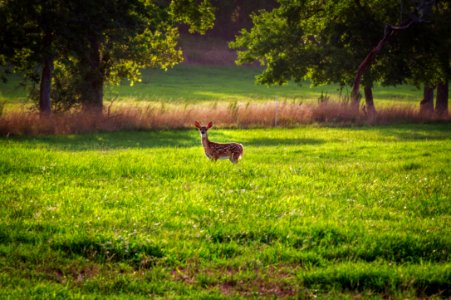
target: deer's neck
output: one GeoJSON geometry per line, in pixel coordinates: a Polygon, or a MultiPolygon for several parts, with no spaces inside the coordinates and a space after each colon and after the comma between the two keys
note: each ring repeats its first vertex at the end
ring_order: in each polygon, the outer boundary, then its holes
{"type": "Polygon", "coordinates": [[[206,134],[204,135],[202,135],[202,143],[204,147],[205,148],[209,148],[210,142],[208,139],[208,135],[206,134]]]}

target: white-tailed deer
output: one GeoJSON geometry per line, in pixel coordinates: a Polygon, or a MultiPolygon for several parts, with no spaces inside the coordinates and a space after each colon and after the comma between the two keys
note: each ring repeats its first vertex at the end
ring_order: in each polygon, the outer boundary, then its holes
{"type": "Polygon", "coordinates": [[[207,126],[202,126],[197,120],[194,124],[196,128],[198,128],[200,132],[202,140],[202,144],[204,148],[206,156],[210,159],[214,161],[221,159],[229,159],[233,163],[237,163],[241,158],[243,154],[243,150],[244,150],[242,145],[238,143],[232,143],[222,144],[216,143],[209,141],[207,131],[213,126],[212,122],[209,122],[207,126]]]}

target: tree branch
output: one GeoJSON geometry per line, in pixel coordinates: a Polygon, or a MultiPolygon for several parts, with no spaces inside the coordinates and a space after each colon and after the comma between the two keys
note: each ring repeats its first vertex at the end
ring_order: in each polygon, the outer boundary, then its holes
{"type": "MultiPolygon", "coordinates": [[[[384,30],[384,36],[378,43],[368,54],[360,64],[358,67],[355,78],[353,84],[351,95],[352,104],[354,109],[358,110],[360,99],[360,85],[361,79],[364,74],[368,68],[374,60],[376,56],[382,49],[389,39],[394,36],[397,32],[409,29],[413,24],[418,23],[424,22],[424,14],[420,13],[419,12],[420,18],[413,17],[409,20],[403,24],[399,25],[394,25],[386,24],[384,30]]],[[[419,11],[426,4],[432,5],[434,1],[424,1],[422,6],[416,8],[416,11],[419,11]]]]}

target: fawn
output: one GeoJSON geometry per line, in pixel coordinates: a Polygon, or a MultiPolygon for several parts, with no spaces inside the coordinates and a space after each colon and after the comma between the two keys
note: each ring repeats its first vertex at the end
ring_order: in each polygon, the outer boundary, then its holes
{"type": "Polygon", "coordinates": [[[208,129],[209,129],[214,125],[210,121],[207,126],[202,126],[197,120],[194,124],[196,128],[198,128],[200,132],[202,140],[202,144],[204,148],[206,156],[210,159],[214,161],[221,159],[229,159],[233,163],[237,163],[239,159],[241,159],[244,150],[242,145],[238,143],[232,143],[222,144],[216,143],[209,141],[207,133],[208,129]]]}

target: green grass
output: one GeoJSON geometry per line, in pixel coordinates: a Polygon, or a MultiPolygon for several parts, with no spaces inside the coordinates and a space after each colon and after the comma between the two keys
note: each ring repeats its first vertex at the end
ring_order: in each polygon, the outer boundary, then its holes
{"type": "Polygon", "coordinates": [[[339,88],[335,86],[328,86],[312,88],[307,82],[299,86],[294,83],[282,86],[272,86],[256,85],[254,77],[258,74],[258,70],[254,68],[238,67],[220,67],[188,66],[182,65],[166,72],[153,70],[145,70],[143,73],[143,82],[132,87],[130,87],[125,84],[118,87],[113,87],[108,89],[110,95],[116,95],[121,99],[127,99],[149,101],[147,100],[159,101],[164,100],[177,102],[182,101],[196,102],[199,101],[220,101],[274,100],[275,97],[297,99],[295,100],[316,99],[323,92],[330,94],[337,94],[339,88]]]}
{"type": "Polygon", "coordinates": [[[294,129],[212,130],[211,139],[217,141],[239,141],[245,145],[244,159],[236,166],[226,161],[210,162],[204,157],[197,131],[150,131],[43,137],[0,138],[0,298],[86,298],[107,297],[131,299],[164,298],[290,297],[311,298],[393,297],[404,298],[435,295],[450,297],[451,201],[451,124],[425,124],[380,127],[340,128],[303,127],[294,129]]]}
{"type": "MultiPolygon", "coordinates": [[[[111,98],[152,101],[187,101],[191,102],[204,101],[271,101],[276,98],[302,101],[311,100],[315,101],[322,95],[337,99],[342,95],[344,96],[350,94],[350,88],[345,88],[341,91],[339,85],[325,85],[313,87],[307,80],[300,85],[293,83],[281,86],[273,86],[259,85],[255,83],[255,77],[260,72],[257,68],[235,67],[222,67],[190,66],[182,65],[166,72],[146,69],[143,73],[143,82],[132,87],[125,85],[109,88],[107,94],[111,98]]],[[[422,96],[422,91],[412,86],[404,85],[396,87],[388,87],[376,86],[374,90],[375,98],[380,103],[411,103],[416,104],[422,96]]]]}
{"type": "Polygon", "coordinates": [[[0,102],[11,102],[15,103],[20,102],[27,102],[29,93],[28,90],[30,86],[25,85],[20,75],[9,75],[7,82],[0,81],[0,102]]]}
{"type": "MultiPolygon", "coordinates": [[[[306,81],[300,86],[293,83],[282,86],[264,86],[255,84],[255,76],[259,73],[259,69],[242,67],[214,67],[181,65],[167,71],[149,70],[143,70],[143,81],[131,87],[126,83],[120,86],[106,87],[105,100],[116,100],[120,102],[151,101],[162,101],[176,103],[215,101],[271,101],[276,98],[300,101],[315,101],[322,95],[337,99],[341,93],[338,85],[332,85],[313,87],[306,81]]],[[[374,93],[376,104],[399,103],[407,103],[416,104],[422,99],[422,91],[412,86],[404,85],[396,87],[387,87],[375,86],[374,93]]],[[[0,83],[0,101],[21,102],[26,100],[27,92],[19,84],[19,78],[14,76],[8,84],[0,83]]],[[[349,88],[342,91],[342,96],[350,93],[349,88]]]]}

